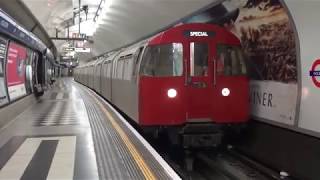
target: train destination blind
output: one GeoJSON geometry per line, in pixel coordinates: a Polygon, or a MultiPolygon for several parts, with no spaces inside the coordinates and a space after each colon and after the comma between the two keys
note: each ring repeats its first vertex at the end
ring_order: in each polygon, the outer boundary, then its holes
{"type": "Polygon", "coordinates": [[[184,31],[184,36],[189,37],[213,37],[215,36],[215,32],[211,31],[198,31],[186,30],[188,31],[184,31]]]}

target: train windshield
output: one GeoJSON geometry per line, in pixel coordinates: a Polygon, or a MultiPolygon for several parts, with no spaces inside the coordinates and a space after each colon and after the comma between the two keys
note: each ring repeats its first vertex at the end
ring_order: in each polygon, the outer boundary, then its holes
{"type": "Polygon", "coordinates": [[[222,45],[217,45],[217,70],[218,74],[228,76],[244,75],[248,72],[247,71],[245,60],[243,54],[243,52],[240,46],[222,45]]]}
{"type": "Polygon", "coordinates": [[[170,44],[150,46],[146,48],[142,62],[141,61],[140,75],[153,76],[157,77],[176,76],[182,76],[183,72],[183,48],[182,44],[178,43],[174,43],[170,44]]]}

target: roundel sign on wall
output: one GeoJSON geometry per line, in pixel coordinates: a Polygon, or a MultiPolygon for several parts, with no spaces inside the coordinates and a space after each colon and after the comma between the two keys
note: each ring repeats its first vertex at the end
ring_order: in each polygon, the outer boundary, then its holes
{"type": "Polygon", "coordinates": [[[320,88],[320,59],[319,59],[314,62],[310,71],[310,75],[312,78],[312,80],[316,87],[320,88]]]}

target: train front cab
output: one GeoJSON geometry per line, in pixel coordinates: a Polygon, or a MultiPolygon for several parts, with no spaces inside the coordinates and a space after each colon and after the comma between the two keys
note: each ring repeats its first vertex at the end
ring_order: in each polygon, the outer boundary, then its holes
{"type": "Polygon", "coordinates": [[[139,100],[139,123],[145,127],[153,127],[166,129],[173,142],[181,143],[186,147],[209,146],[215,146],[220,143],[224,127],[243,123],[248,120],[249,106],[249,83],[246,73],[246,67],[245,60],[242,54],[239,40],[232,34],[223,28],[211,25],[201,24],[189,24],[176,27],[164,32],[150,40],[149,44],[145,51],[143,59],[141,63],[139,87],[140,91],[139,100]]]}

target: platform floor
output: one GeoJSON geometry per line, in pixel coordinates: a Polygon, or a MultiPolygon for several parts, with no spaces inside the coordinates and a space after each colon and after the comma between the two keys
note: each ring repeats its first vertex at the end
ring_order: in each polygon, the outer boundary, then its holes
{"type": "Polygon", "coordinates": [[[111,106],[89,89],[75,82],[70,78],[65,78],[59,80],[35,105],[31,106],[24,112],[0,130],[0,179],[28,179],[32,180],[51,179],[83,179],[87,180],[100,179],[181,179],[161,157],[111,106]]]}

